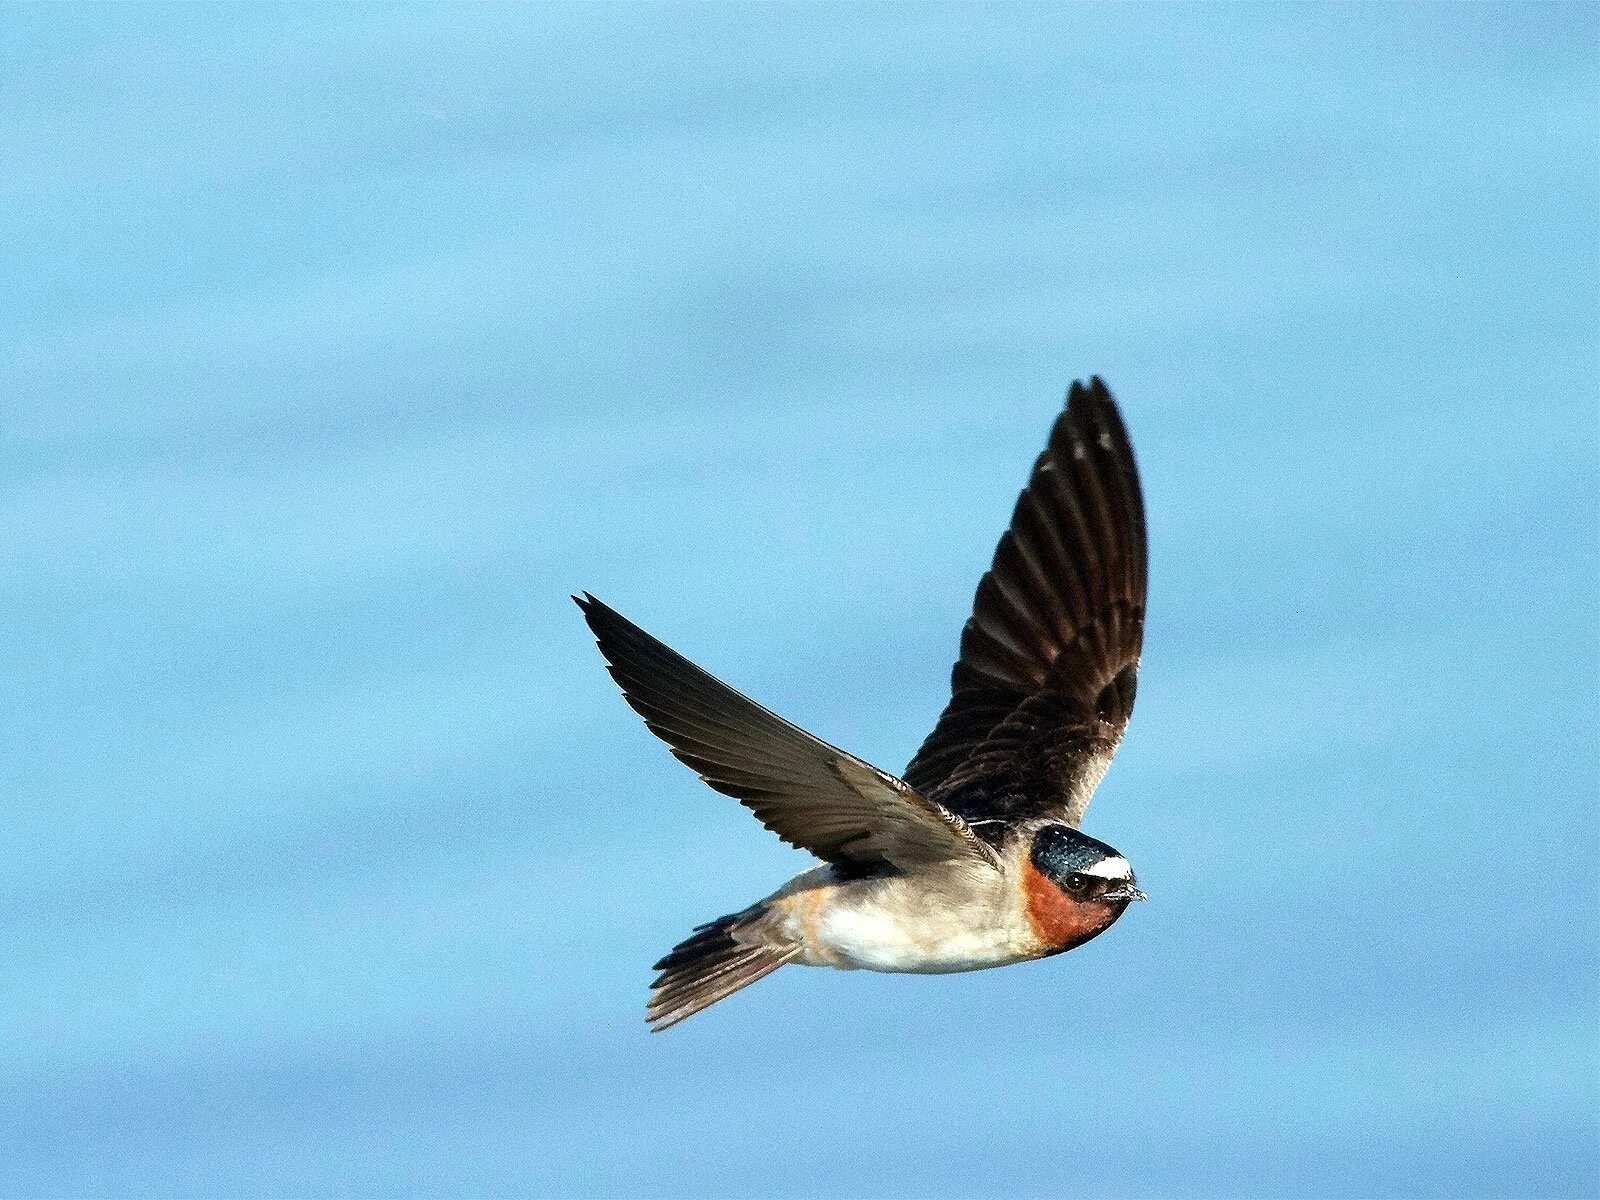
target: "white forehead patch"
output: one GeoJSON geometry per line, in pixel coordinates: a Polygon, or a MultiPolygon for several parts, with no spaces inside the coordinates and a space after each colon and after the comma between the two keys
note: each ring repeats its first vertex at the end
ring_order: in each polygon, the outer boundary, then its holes
{"type": "Polygon", "coordinates": [[[1132,875],[1131,866],[1127,860],[1120,856],[1114,856],[1102,860],[1082,869],[1083,874],[1115,880],[1129,879],[1132,875]]]}

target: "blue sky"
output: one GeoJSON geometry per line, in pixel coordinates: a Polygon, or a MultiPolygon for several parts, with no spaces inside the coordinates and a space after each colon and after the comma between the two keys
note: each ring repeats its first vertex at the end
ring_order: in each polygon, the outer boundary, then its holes
{"type": "Polygon", "coordinates": [[[6,7],[0,42],[0,199],[9,267],[0,310],[0,581],[7,621],[0,885],[8,945],[0,967],[0,1194],[24,1196],[1585,1196],[1597,1189],[1597,630],[1597,22],[1593,6],[1404,6],[6,7]],[[933,722],[972,591],[1069,380],[1097,371],[1119,395],[1139,452],[1151,516],[1151,610],[1137,715],[1086,826],[1131,856],[1152,902],[1071,956],[1001,971],[931,979],[788,970],[662,1037],[641,1022],[649,963],[696,924],[761,896],[805,862],[669,758],[617,696],[567,595],[589,588],[710,669],[829,740],[897,770],[933,722]]]}

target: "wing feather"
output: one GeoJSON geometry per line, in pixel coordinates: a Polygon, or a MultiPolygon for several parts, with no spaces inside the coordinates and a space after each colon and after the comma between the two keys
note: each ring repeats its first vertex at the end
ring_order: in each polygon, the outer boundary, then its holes
{"type": "Polygon", "coordinates": [[[770,829],[785,840],[831,863],[858,869],[891,866],[905,870],[939,861],[997,867],[992,850],[956,815],[886,773],[810,735],[715,679],[587,593],[576,599],[625,698],[657,736],[710,786],[743,802],[770,829]]]}
{"type": "Polygon", "coordinates": [[[1125,730],[1133,705],[1144,624],[1147,560],[1144,507],[1133,451],[1114,401],[1100,378],[1074,385],[996,549],[992,566],[980,582],[952,676],[952,697],[943,715],[905,773],[905,782],[973,822],[1054,813],[1076,825],[1125,730]]]}

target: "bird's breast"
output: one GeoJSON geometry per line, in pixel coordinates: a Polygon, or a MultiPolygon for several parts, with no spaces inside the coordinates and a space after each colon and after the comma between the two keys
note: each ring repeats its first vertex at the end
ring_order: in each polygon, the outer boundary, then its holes
{"type": "Polygon", "coordinates": [[[1013,892],[997,874],[990,879],[953,885],[950,881],[906,876],[839,882],[804,888],[785,896],[791,934],[803,947],[803,961],[809,964],[900,973],[948,973],[978,970],[1031,959],[1049,950],[1039,942],[1013,892]]]}

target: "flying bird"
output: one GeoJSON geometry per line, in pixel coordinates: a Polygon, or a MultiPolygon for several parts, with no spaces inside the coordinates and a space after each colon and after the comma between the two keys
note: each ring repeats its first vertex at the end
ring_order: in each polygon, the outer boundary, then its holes
{"type": "Polygon", "coordinates": [[[717,680],[589,594],[575,598],[625,698],[657,736],[710,786],[743,802],[774,834],[822,860],[763,900],[704,925],[658,962],[646,1019],[654,1030],[666,1029],[788,964],[931,974],[986,969],[1062,953],[1106,931],[1141,893],[1127,858],[1078,827],[1122,737],[1132,711],[1143,634],[1147,572],[1146,524],[1133,451],[1114,400],[1098,376],[1085,386],[1075,381],[1003,534],[962,633],[947,708],[901,777],[894,776],[807,733],[717,680]]]}

